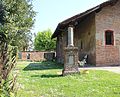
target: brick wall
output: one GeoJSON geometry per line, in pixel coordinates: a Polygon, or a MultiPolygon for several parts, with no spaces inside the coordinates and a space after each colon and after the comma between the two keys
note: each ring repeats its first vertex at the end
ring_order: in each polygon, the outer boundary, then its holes
{"type": "Polygon", "coordinates": [[[21,60],[26,60],[37,61],[50,60],[55,59],[55,52],[43,52],[34,51],[30,52],[20,52],[21,54],[21,60]],[[28,60],[27,57],[28,53],[30,56],[30,58],[28,60]]]}
{"type": "Polygon", "coordinates": [[[119,63],[119,52],[118,54],[119,50],[117,47],[111,46],[106,46],[104,47],[100,46],[102,47],[97,47],[96,50],[96,64],[97,62],[96,66],[101,66],[114,65],[118,65],[119,63]]]}
{"type": "Polygon", "coordinates": [[[95,16],[96,20],[96,66],[101,66],[112,65],[116,65],[120,64],[120,1],[118,1],[115,6],[110,6],[110,5],[104,8],[98,13],[96,13],[96,18],[95,16]],[[114,45],[105,45],[105,32],[106,30],[110,30],[114,31],[114,45]]]}
{"type": "Polygon", "coordinates": [[[95,38],[95,14],[94,12],[90,14],[88,15],[90,16],[85,17],[81,22],[80,20],[80,24],[76,27],[74,35],[74,43],[77,48],[78,46],[79,59],[80,61],[83,60],[84,56],[87,55],[88,55],[87,62],[87,64],[94,64],[94,65],[96,64],[95,49],[96,45],[95,47],[96,44],[95,41],[96,43],[95,38]],[[82,50],[81,47],[81,41],[82,43],[82,50]]]}
{"type": "Polygon", "coordinates": [[[63,47],[64,41],[63,43],[63,38],[60,34],[57,38],[56,47],[56,58],[58,63],[62,63],[63,65],[64,61],[64,53],[63,49],[64,45],[63,47]]]}

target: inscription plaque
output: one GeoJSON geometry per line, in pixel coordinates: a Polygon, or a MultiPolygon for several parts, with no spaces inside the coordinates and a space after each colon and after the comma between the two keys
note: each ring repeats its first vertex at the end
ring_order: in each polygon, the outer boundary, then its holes
{"type": "Polygon", "coordinates": [[[71,64],[70,65],[74,64],[74,56],[72,55],[68,55],[67,64],[71,64]]]}

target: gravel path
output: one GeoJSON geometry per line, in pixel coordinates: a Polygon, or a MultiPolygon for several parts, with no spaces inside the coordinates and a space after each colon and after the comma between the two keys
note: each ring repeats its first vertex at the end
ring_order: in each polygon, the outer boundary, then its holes
{"type": "Polygon", "coordinates": [[[114,72],[120,74],[120,66],[116,66],[112,67],[111,66],[109,67],[90,67],[78,68],[80,69],[84,69],[82,70],[86,69],[90,70],[88,69],[99,70],[105,70],[114,72]]]}

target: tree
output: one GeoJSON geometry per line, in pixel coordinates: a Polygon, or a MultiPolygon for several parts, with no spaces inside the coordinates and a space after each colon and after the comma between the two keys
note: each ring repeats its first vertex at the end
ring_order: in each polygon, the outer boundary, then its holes
{"type": "Polygon", "coordinates": [[[13,45],[18,45],[16,46],[21,47],[20,49],[19,47],[20,51],[22,47],[24,48],[26,48],[24,47],[28,45],[28,41],[29,41],[28,35],[30,35],[30,30],[32,27],[34,23],[34,19],[33,17],[35,16],[35,12],[32,9],[32,4],[29,4],[32,2],[27,2],[27,0],[3,0],[3,1],[5,8],[5,18],[6,22],[4,26],[4,28],[8,34],[7,34],[9,41],[10,44],[13,45]],[[15,41],[18,40],[20,41],[15,41]]]}
{"type": "MultiPolygon", "coordinates": [[[[27,45],[28,39],[27,41],[28,37],[28,36],[32,27],[34,23],[34,20],[35,12],[33,11],[31,2],[29,2],[26,0],[0,0],[1,3],[3,7],[3,14],[4,12],[3,16],[4,24],[3,22],[1,26],[0,27],[0,33],[2,38],[1,38],[2,40],[3,36],[5,41],[1,41],[3,42],[3,46],[5,46],[3,51],[6,51],[7,52],[10,46],[19,48],[20,47],[25,47],[27,45]]],[[[5,64],[6,64],[6,62],[2,62],[5,64]]],[[[7,55],[6,53],[5,55],[7,55]]],[[[4,58],[6,58],[5,56],[4,58]]]]}
{"type": "MultiPolygon", "coordinates": [[[[33,10],[31,1],[25,0],[0,0],[0,96],[1,94],[1,93],[5,95],[2,97],[9,97],[10,95],[10,89],[8,88],[6,88],[7,85],[6,85],[5,88],[2,88],[3,84],[4,86],[9,77],[9,75],[11,71],[15,65],[16,61],[16,57],[18,48],[23,47],[25,47],[27,42],[28,42],[27,38],[30,33],[30,31],[34,23],[34,19],[35,13],[33,10]],[[2,90],[2,89],[6,89],[7,90],[2,90]]],[[[13,90],[13,87],[12,88],[13,90]]]]}
{"type": "Polygon", "coordinates": [[[48,51],[55,50],[56,46],[56,44],[55,40],[51,40],[52,33],[50,29],[40,32],[38,32],[35,38],[34,43],[35,50],[44,51],[48,51]]]}

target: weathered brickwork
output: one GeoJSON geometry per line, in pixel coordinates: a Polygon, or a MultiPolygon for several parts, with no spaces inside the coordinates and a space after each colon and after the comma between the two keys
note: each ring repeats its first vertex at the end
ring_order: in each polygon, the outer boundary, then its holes
{"type": "Polygon", "coordinates": [[[62,63],[62,65],[64,61],[64,57],[63,44],[63,37],[62,36],[58,36],[57,38],[56,49],[56,58],[58,63],[62,63]]]}
{"type": "Polygon", "coordinates": [[[95,38],[95,14],[94,12],[92,13],[82,21],[80,21],[80,23],[76,28],[74,32],[75,32],[74,35],[74,42],[76,47],[78,47],[79,59],[80,61],[83,60],[84,56],[86,55],[88,56],[87,61],[88,64],[94,64],[94,66],[96,62],[94,61],[96,60],[95,57],[96,59],[95,54],[95,43],[96,45],[95,41],[96,43],[95,38]]]}
{"type": "Polygon", "coordinates": [[[75,73],[79,73],[78,64],[78,47],[65,47],[64,50],[64,60],[65,58],[64,63],[64,68],[62,74],[63,72],[63,76],[64,75],[75,73]],[[69,58],[72,57],[72,59],[69,58]]]}
{"type": "Polygon", "coordinates": [[[30,52],[21,52],[21,60],[25,60],[36,61],[51,60],[55,59],[55,53],[53,52],[43,52],[34,51],[30,52]],[[28,55],[29,53],[29,58],[27,57],[28,55]]]}
{"type": "Polygon", "coordinates": [[[119,1],[113,6],[110,5],[105,7],[98,13],[96,13],[96,18],[95,16],[96,22],[96,66],[101,66],[112,65],[116,65],[120,64],[120,1],[119,1]],[[105,42],[105,31],[107,30],[111,30],[113,31],[114,41],[114,45],[106,45],[105,42]]]}
{"type": "Polygon", "coordinates": [[[97,47],[96,50],[96,64],[97,62],[96,66],[101,66],[114,65],[118,65],[119,63],[119,49],[117,47],[111,46],[105,46],[107,47],[102,46],[101,47],[97,47]]]}

